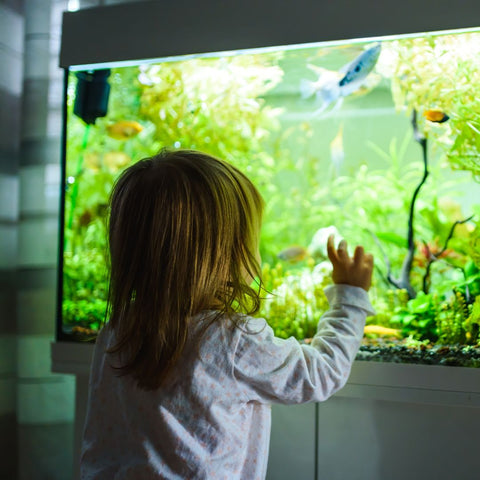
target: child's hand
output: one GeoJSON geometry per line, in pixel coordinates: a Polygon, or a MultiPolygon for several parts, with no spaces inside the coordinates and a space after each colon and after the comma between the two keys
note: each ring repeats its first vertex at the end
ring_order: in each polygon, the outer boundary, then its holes
{"type": "Polygon", "coordinates": [[[373,268],[373,255],[365,253],[363,246],[357,246],[354,253],[353,258],[350,258],[347,251],[347,244],[345,240],[341,240],[336,250],[334,246],[334,235],[328,236],[327,248],[328,256],[333,266],[332,278],[335,284],[346,284],[360,287],[368,291],[371,285],[371,281],[373,268]]]}

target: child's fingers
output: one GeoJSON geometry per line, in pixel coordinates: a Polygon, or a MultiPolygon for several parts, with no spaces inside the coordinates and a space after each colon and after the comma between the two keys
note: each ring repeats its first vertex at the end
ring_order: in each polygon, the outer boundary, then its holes
{"type": "Polygon", "coordinates": [[[353,256],[354,263],[358,264],[359,263],[363,260],[365,255],[364,248],[361,246],[357,246],[355,249],[354,254],[354,258],[353,256]]]}
{"type": "Polygon", "coordinates": [[[372,254],[365,254],[364,258],[364,262],[370,266],[373,266],[374,262],[374,258],[372,254]]]}
{"type": "Polygon", "coordinates": [[[339,243],[338,247],[337,248],[337,255],[340,261],[344,261],[348,259],[347,243],[343,238],[339,243]]]}
{"type": "Polygon", "coordinates": [[[327,243],[327,251],[328,257],[334,266],[338,263],[337,253],[334,246],[334,235],[330,235],[328,238],[327,243]]]}

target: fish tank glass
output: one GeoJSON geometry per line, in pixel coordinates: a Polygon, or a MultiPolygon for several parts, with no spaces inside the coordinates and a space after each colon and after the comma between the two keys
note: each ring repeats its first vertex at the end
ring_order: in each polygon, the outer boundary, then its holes
{"type": "Polygon", "coordinates": [[[65,176],[63,223],[60,340],[93,341],[106,312],[108,255],[106,229],[109,193],[116,178],[128,166],[167,147],[201,150],[230,162],[247,174],[263,195],[266,205],[261,240],[263,279],[267,293],[259,314],[267,319],[278,337],[309,342],[327,305],[323,290],[331,281],[331,268],[326,257],[326,240],[331,233],[348,240],[350,248],[359,243],[375,255],[375,270],[370,296],[377,314],[368,318],[363,341],[357,360],[480,367],[480,29],[470,29],[194,55],[74,68],[67,70],[65,176]]]}

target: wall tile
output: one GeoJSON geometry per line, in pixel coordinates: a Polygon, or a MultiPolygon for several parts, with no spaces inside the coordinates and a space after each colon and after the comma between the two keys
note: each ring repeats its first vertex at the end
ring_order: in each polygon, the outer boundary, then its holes
{"type": "Polygon", "coordinates": [[[49,335],[49,339],[54,335],[56,318],[56,296],[57,294],[55,286],[36,289],[20,290],[17,294],[17,333],[20,335],[49,335]]]}
{"type": "MultiPolygon", "coordinates": [[[[22,381],[21,379],[29,379],[40,378],[47,379],[47,377],[52,377],[50,381],[57,377],[56,374],[51,374],[50,344],[53,339],[53,334],[45,335],[24,335],[18,335],[17,342],[17,377],[22,381]]],[[[41,308],[41,305],[34,306],[30,306],[36,308],[41,308]]],[[[29,310],[27,305],[26,309],[29,310]]]]}
{"type": "Polygon", "coordinates": [[[10,93],[17,96],[21,95],[23,78],[23,61],[22,54],[6,48],[4,45],[0,44],[0,63],[2,67],[0,70],[0,88],[1,88],[10,93]]]}
{"type": "Polygon", "coordinates": [[[60,139],[62,132],[63,113],[61,107],[55,108],[49,106],[49,110],[47,122],[47,128],[46,133],[48,137],[56,137],[60,139]]]}
{"type": "Polygon", "coordinates": [[[49,65],[50,57],[49,44],[50,42],[48,37],[34,38],[36,37],[26,40],[25,51],[25,56],[24,79],[43,79],[49,77],[49,65]]]}
{"type": "Polygon", "coordinates": [[[54,216],[43,218],[34,218],[22,220],[19,226],[18,243],[18,265],[21,267],[49,267],[57,264],[58,228],[58,218],[54,216]]]}
{"type": "Polygon", "coordinates": [[[20,166],[56,163],[60,163],[61,145],[60,138],[36,138],[31,139],[22,139],[22,147],[20,157],[20,166]]]}
{"type": "Polygon", "coordinates": [[[24,11],[24,0],[1,0],[0,3],[4,5],[6,7],[21,15],[23,15],[24,11]]]}
{"type": "MultiPolygon", "coordinates": [[[[12,175],[17,176],[18,172],[20,160],[20,156],[17,148],[12,144],[12,150],[8,151],[4,150],[0,147],[0,173],[7,175],[12,175]]],[[[4,108],[0,102],[0,111],[4,108]]]]}
{"type": "Polygon", "coordinates": [[[0,224],[0,269],[14,269],[17,263],[18,243],[18,230],[16,224],[0,224]]]}
{"type": "Polygon", "coordinates": [[[53,38],[52,45],[53,49],[60,45],[61,27],[62,26],[63,12],[68,9],[68,0],[55,1],[53,0],[51,8],[51,20],[50,33],[53,38]]]}
{"type": "Polygon", "coordinates": [[[17,478],[17,460],[18,456],[17,437],[17,427],[15,413],[8,413],[10,414],[0,415],[0,432],[3,432],[0,436],[0,479],[13,480],[17,478]]]}
{"type": "Polygon", "coordinates": [[[15,221],[18,219],[19,209],[19,180],[17,176],[11,175],[0,174],[0,221],[15,221]]]}
{"type": "Polygon", "coordinates": [[[33,35],[37,36],[40,34],[48,35],[50,30],[50,16],[51,10],[50,5],[50,1],[29,0],[25,0],[25,32],[27,39],[33,35]]]}
{"type": "Polygon", "coordinates": [[[0,44],[4,45],[9,49],[21,53],[23,50],[24,24],[22,16],[18,13],[4,4],[0,4],[0,44]]]}
{"type": "Polygon", "coordinates": [[[1,277],[6,278],[10,277],[10,281],[3,283],[3,279],[0,283],[0,334],[4,335],[7,334],[12,334],[16,333],[16,327],[17,315],[15,297],[15,286],[13,281],[14,275],[14,270],[8,271],[3,270],[1,277]]]}
{"type": "Polygon", "coordinates": [[[5,334],[1,333],[0,336],[0,378],[6,378],[15,376],[17,368],[17,338],[15,334],[5,334]]]}
{"type": "Polygon", "coordinates": [[[58,59],[55,58],[54,60],[50,62],[50,82],[48,96],[48,104],[50,108],[57,110],[62,111],[63,107],[64,95],[64,74],[63,69],[58,68],[58,59]]]}
{"type": "MultiPolygon", "coordinates": [[[[15,283],[18,290],[47,288],[56,286],[57,282],[57,274],[56,264],[48,268],[43,268],[39,269],[35,268],[21,268],[17,270],[15,283]]],[[[0,276],[1,281],[2,276],[0,276]]]]}
{"type": "Polygon", "coordinates": [[[19,473],[18,480],[72,480],[73,462],[73,424],[69,423],[63,423],[54,425],[20,426],[18,436],[20,448],[19,455],[19,473]]]}
{"type": "Polygon", "coordinates": [[[0,122],[1,126],[0,131],[0,171],[5,172],[10,172],[17,170],[12,168],[12,164],[18,165],[18,155],[20,139],[20,120],[21,100],[19,96],[0,87],[0,122]]]}
{"type": "Polygon", "coordinates": [[[52,374],[55,380],[40,379],[36,382],[24,380],[19,380],[17,387],[17,416],[19,424],[48,424],[74,421],[75,385],[75,377],[72,376],[52,374]]]}
{"type": "Polygon", "coordinates": [[[16,381],[13,375],[12,376],[0,378],[0,417],[6,414],[10,414],[15,411],[16,403],[16,381]]]}
{"type": "Polygon", "coordinates": [[[41,139],[45,137],[47,129],[48,105],[48,100],[49,82],[48,78],[42,79],[36,78],[34,79],[25,79],[24,83],[22,113],[22,139],[41,139]]]}
{"type": "Polygon", "coordinates": [[[60,166],[57,164],[49,164],[45,165],[25,166],[20,169],[20,211],[22,215],[37,214],[44,213],[57,214],[59,209],[60,183],[60,166]]]}

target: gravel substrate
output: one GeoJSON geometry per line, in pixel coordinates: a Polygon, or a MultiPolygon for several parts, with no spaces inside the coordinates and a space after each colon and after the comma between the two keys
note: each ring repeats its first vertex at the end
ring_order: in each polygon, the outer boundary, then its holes
{"type": "Polygon", "coordinates": [[[365,344],[361,346],[356,358],[357,360],[415,364],[441,365],[469,367],[480,367],[480,346],[450,345],[439,345],[414,347],[388,342],[382,342],[377,339],[369,344],[365,344]]]}

